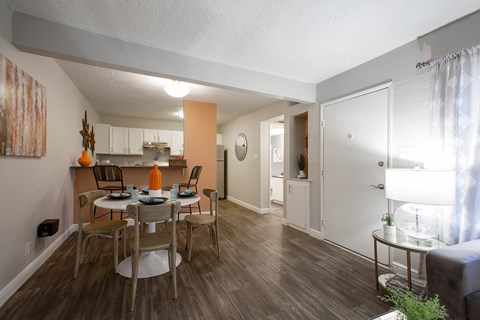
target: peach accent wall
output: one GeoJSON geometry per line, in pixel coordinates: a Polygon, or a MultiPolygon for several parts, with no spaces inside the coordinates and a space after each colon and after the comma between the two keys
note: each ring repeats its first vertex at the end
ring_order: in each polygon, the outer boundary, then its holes
{"type": "Polygon", "coordinates": [[[187,164],[188,168],[185,174],[187,180],[191,170],[194,166],[199,165],[203,166],[201,175],[199,180],[198,191],[202,194],[201,207],[201,211],[207,211],[209,207],[208,199],[203,195],[202,190],[206,188],[216,189],[217,185],[216,156],[216,119],[217,109],[216,104],[188,100],[184,100],[184,155],[187,160],[187,164]]]}

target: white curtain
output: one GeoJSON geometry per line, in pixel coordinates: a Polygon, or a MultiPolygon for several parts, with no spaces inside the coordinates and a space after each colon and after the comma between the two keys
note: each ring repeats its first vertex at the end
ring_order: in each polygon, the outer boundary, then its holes
{"type": "Polygon", "coordinates": [[[436,151],[431,153],[437,162],[434,166],[456,170],[456,205],[454,209],[444,213],[440,235],[446,243],[459,243],[480,238],[480,44],[471,48],[433,61],[432,80],[432,95],[430,108],[432,145],[436,151]]]}

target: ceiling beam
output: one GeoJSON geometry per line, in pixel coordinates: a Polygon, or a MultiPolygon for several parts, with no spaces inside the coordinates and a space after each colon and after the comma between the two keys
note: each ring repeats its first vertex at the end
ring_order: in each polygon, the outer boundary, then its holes
{"type": "Polygon", "coordinates": [[[260,72],[194,58],[159,49],[138,44],[64,25],[14,11],[12,30],[12,42],[20,51],[76,62],[125,71],[178,80],[216,87],[260,93],[281,99],[307,103],[316,102],[316,84],[297,81],[260,72]]]}

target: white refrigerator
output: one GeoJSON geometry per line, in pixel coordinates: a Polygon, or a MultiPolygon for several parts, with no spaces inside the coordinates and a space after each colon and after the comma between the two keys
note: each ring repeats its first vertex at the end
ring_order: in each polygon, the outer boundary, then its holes
{"type": "Polygon", "coordinates": [[[217,145],[217,189],[220,200],[225,198],[225,171],[224,146],[222,145],[217,145]]]}

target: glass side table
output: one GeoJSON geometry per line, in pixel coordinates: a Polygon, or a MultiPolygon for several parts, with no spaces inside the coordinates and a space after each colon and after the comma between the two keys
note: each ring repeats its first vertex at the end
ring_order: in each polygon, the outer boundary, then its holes
{"type": "Polygon", "coordinates": [[[390,247],[406,251],[407,265],[407,281],[409,290],[413,289],[412,288],[411,263],[410,252],[419,253],[421,256],[421,261],[423,261],[425,255],[428,251],[439,248],[445,247],[448,245],[443,242],[436,239],[420,240],[405,236],[401,233],[397,233],[396,235],[384,235],[383,229],[379,229],[372,232],[372,236],[374,240],[374,251],[375,269],[376,289],[379,290],[380,284],[389,279],[389,277],[393,277],[393,274],[378,276],[377,242],[379,242],[390,247]]]}

